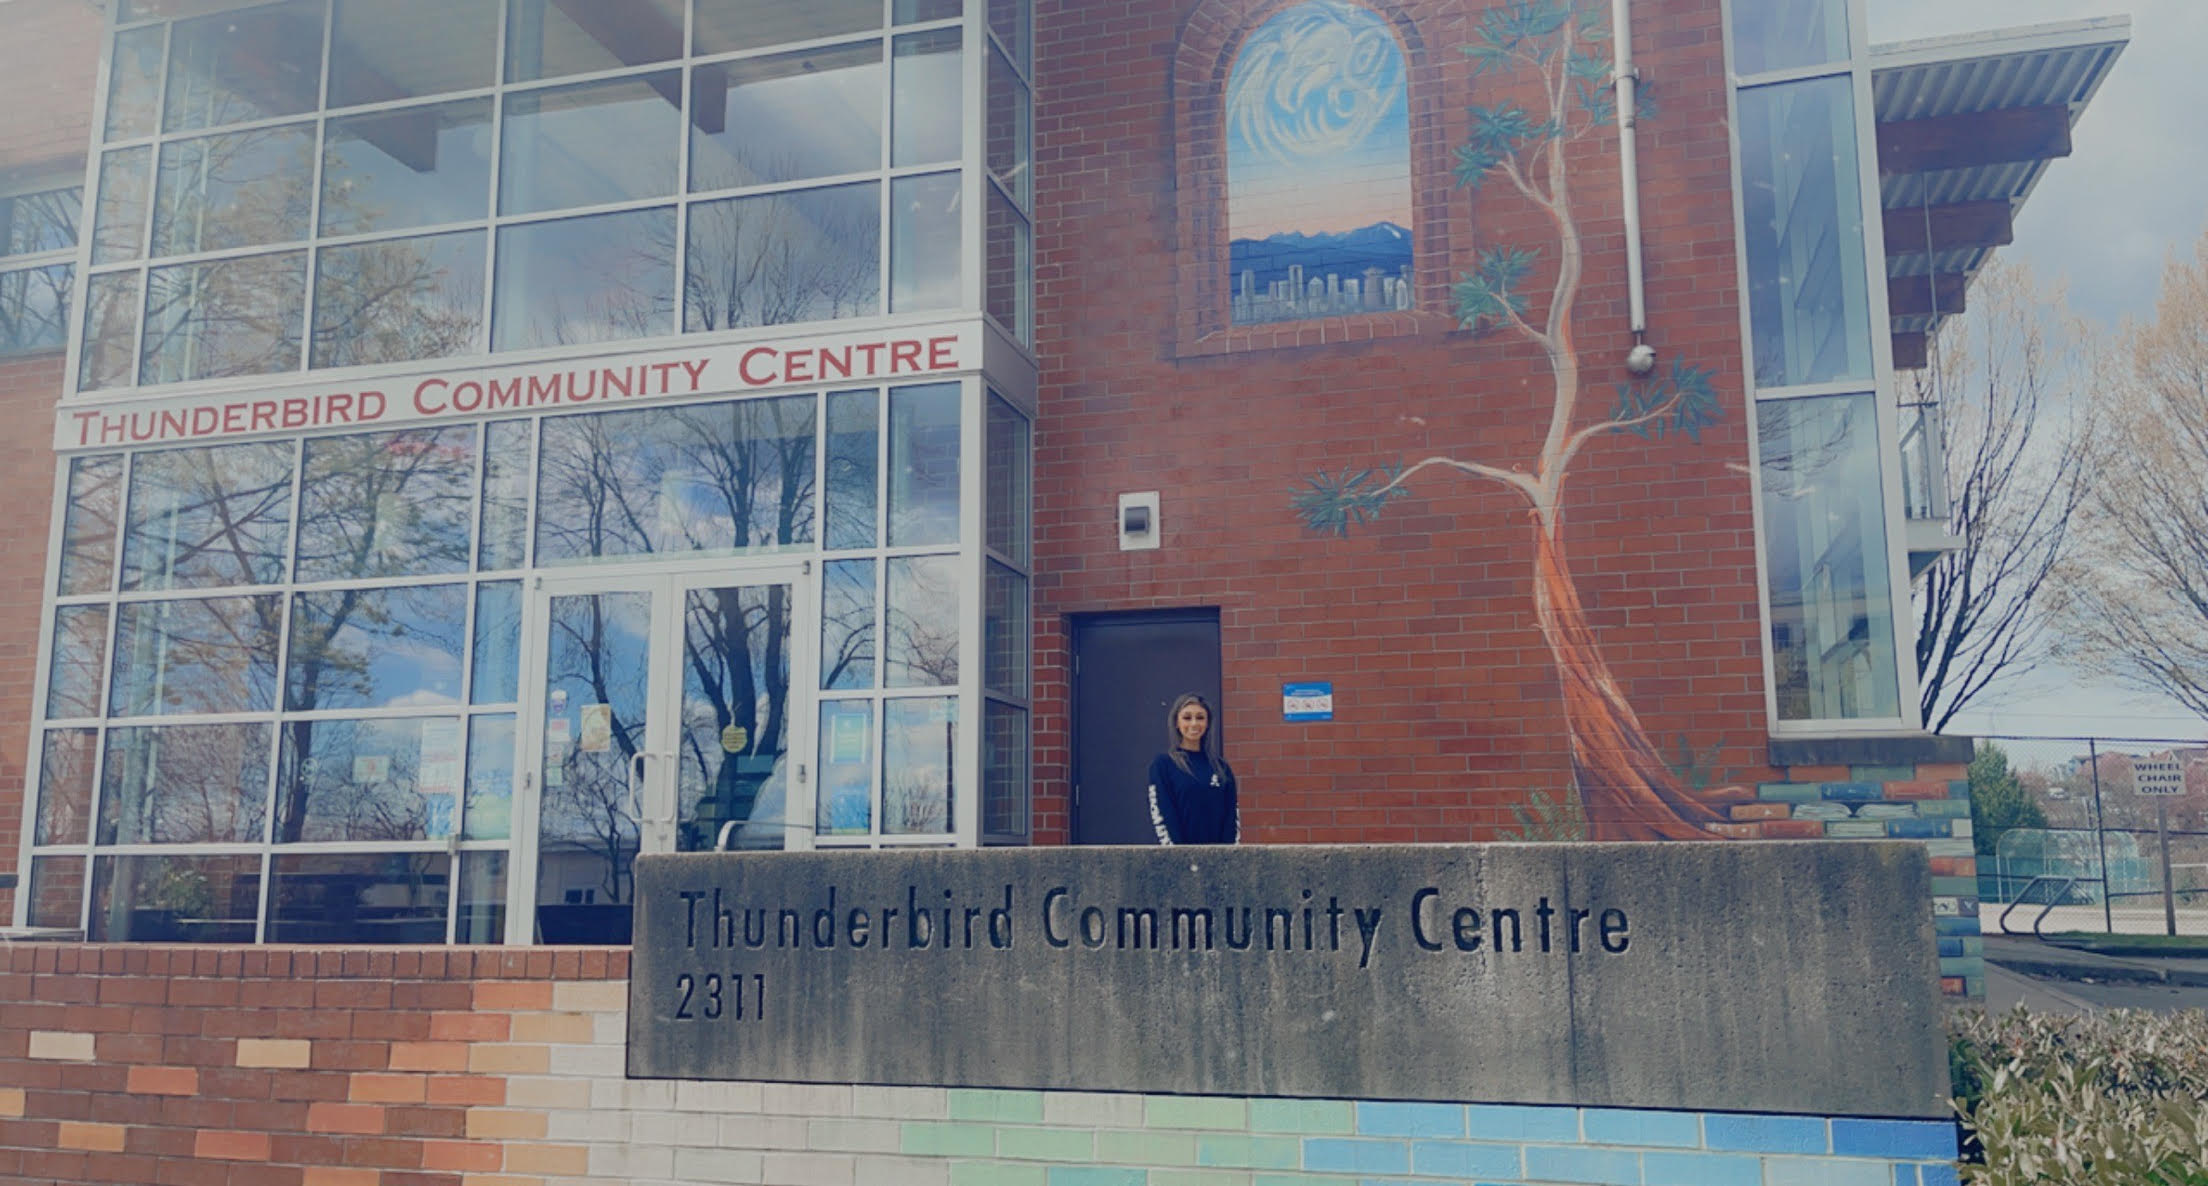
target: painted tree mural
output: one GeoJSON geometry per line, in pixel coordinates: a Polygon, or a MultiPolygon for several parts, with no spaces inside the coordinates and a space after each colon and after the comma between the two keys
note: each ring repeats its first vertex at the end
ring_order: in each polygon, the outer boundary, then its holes
{"type": "Polygon", "coordinates": [[[1605,14],[1550,0],[1514,0],[1486,11],[1467,53],[1476,78],[1540,93],[1534,108],[1513,100],[1469,107],[1471,134],[1457,150],[1456,184],[1475,195],[1502,187],[1539,211],[1553,228],[1553,244],[1477,245],[1474,266],[1453,288],[1454,314],[1465,328],[1508,333],[1538,348],[1553,379],[1546,433],[1535,457],[1501,462],[1446,456],[1313,478],[1294,505],[1310,527],[1346,536],[1430,474],[1459,474],[1506,490],[1524,506],[1534,536],[1532,586],[1538,625],[1558,671],[1578,804],[1589,838],[1603,840],[1710,838],[1704,825],[1723,821],[1725,793],[1693,790],[1669,766],[1615,679],[1588,620],[1568,565],[1562,495],[1571,465],[1597,437],[1625,433],[1651,445],[1677,433],[1693,439],[1719,415],[1711,371],[1681,362],[1645,379],[1618,385],[1605,405],[1586,393],[1573,319],[1587,261],[1569,170],[1575,145],[1611,127],[1617,120],[1605,14]],[[1542,275],[1553,276],[1545,293],[1533,290],[1542,275]]]}

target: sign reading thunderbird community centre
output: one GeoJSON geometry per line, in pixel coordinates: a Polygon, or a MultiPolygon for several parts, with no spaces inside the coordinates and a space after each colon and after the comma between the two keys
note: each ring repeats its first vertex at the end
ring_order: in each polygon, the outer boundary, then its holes
{"type": "Polygon", "coordinates": [[[1938,1021],[1927,863],[1920,846],[1853,843],[1243,848],[1078,848],[813,854],[717,853],[641,858],[631,987],[629,1073],[649,1077],[1535,1103],[1940,1117],[1948,1079],[1938,1021]]]}

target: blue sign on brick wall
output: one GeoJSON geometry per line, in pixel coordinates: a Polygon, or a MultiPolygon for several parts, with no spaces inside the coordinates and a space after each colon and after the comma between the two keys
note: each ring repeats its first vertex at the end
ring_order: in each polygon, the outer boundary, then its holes
{"type": "Polygon", "coordinates": [[[1283,713],[1285,721],[1331,721],[1333,717],[1333,696],[1331,682],[1305,682],[1283,684],[1283,713]]]}

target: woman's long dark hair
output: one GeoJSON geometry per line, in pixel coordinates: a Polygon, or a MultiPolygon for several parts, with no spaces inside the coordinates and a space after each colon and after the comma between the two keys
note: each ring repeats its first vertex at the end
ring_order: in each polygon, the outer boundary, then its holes
{"type": "Polygon", "coordinates": [[[1211,704],[1198,694],[1187,692],[1173,701],[1168,718],[1169,745],[1166,752],[1175,765],[1184,773],[1193,774],[1182,745],[1177,721],[1182,709],[1192,704],[1203,708],[1207,715],[1207,727],[1201,742],[1203,751],[1214,768],[1230,781],[1234,778],[1232,770],[1220,753],[1218,739],[1218,714],[1211,704]]]}

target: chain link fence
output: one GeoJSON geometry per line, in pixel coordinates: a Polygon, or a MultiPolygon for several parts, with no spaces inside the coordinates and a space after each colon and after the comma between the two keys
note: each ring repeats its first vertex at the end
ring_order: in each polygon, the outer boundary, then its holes
{"type": "Polygon", "coordinates": [[[1971,771],[1982,917],[1988,933],[2098,932],[2116,935],[2208,935],[2208,741],[2100,738],[1981,737],[1971,771]],[[2182,793],[2154,793],[2156,780],[2136,776],[2141,763],[2174,764],[2182,771],[2182,793]]]}

